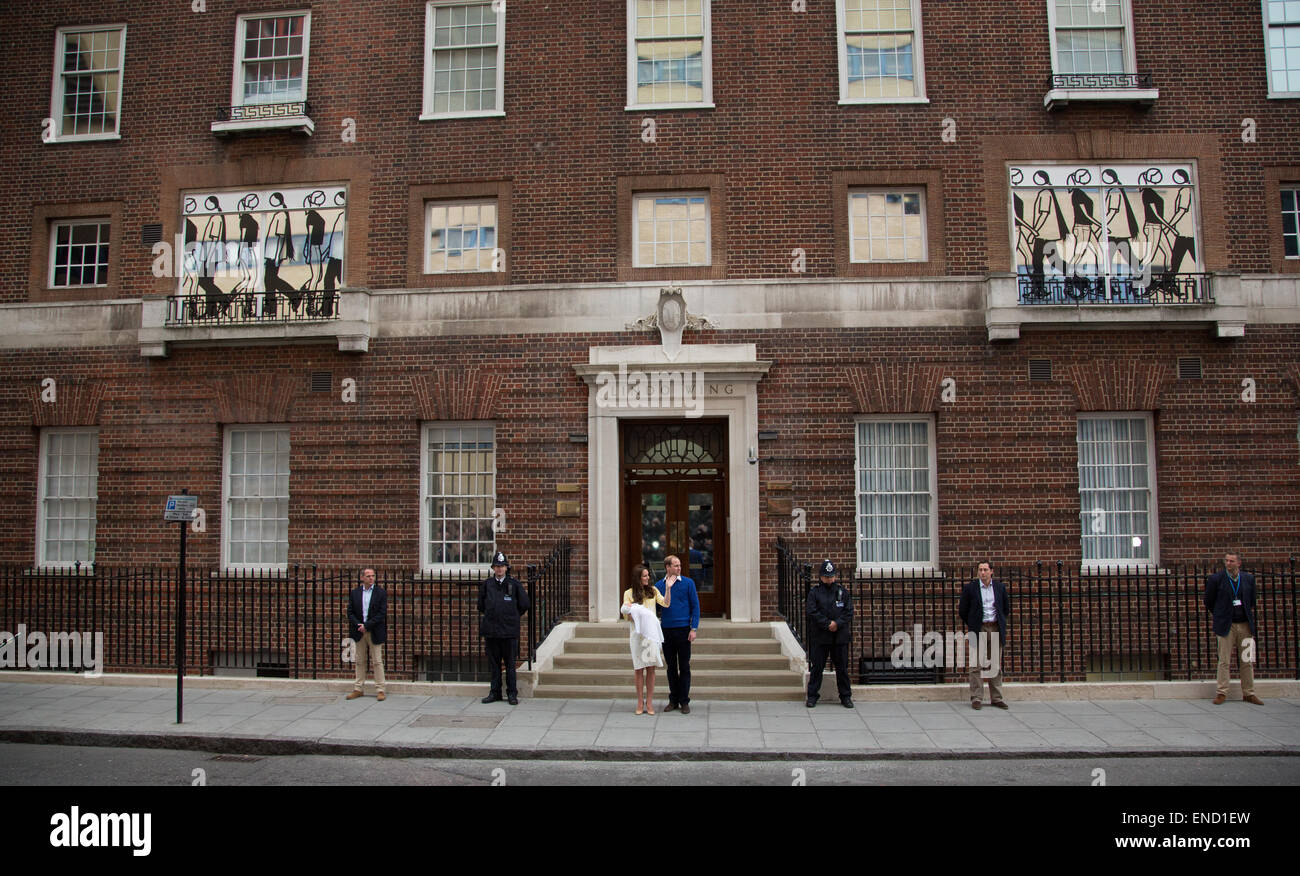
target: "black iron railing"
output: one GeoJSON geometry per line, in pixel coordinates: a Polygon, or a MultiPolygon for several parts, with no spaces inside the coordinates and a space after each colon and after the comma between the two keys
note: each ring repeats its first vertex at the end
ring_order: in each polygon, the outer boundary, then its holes
{"type": "MultiPolygon", "coordinates": [[[[1217,665],[1217,641],[1202,601],[1205,580],[1214,567],[1189,565],[1157,570],[1110,569],[1086,573],[1061,563],[995,569],[995,576],[1007,584],[1011,606],[1010,631],[1001,662],[1009,678],[1016,681],[1185,680],[1214,678],[1217,665]]],[[[852,667],[867,671],[928,662],[910,659],[941,641],[944,650],[966,631],[957,611],[962,585],[975,577],[975,567],[946,567],[939,570],[880,574],[850,573],[840,579],[854,600],[852,667]],[[915,649],[919,631],[921,648],[915,649]]],[[[1256,578],[1257,677],[1300,678],[1300,579],[1294,557],[1289,563],[1248,569],[1256,578]]],[[[803,563],[792,543],[778,538],[776,549],[778,576],[778,612],[806,648],[806,598],[813,581],[813,565],[803,563]]],[[[937,679],[948,682],[965,681],[966,673],[946,658],[937,679]]],[[[936,680],[936,673],[916,672],[914,680],[936,680]]],[[[863,684],[882,678],[861,678],[863,684]]]]}
{"type": "MultiPolygon", "coordinates": [[[[294,566],[282,573],[221,571],[197,566],[188,569],[186,666],[189,673],[298,678],[348,678],[354,674],[346,614],[348,593],[359,584],[358,571],[294,566]]],[[[103,671],[168,672],[175,668],[176,567],[114,568],[98,564],[92,568],[40,569],[0,566],[0,632],[16,636],[21,626],[25,633],[102,633],[103,671]]],[[[385,670],[391,678],[427,681],[484,681],[489,675],[479,632],[478,591],[485,573],[413,573],[377,568],[376,583],[388,593],[388,635],[384,650],[385,670]]],[[[526,619],[528,658],[559,620],[568,614],[571,547],[567,539],[559,542],[539,568],[529,567],[527,583],[533,607],[526,619]]],[[[32,668],[76,669],[89,667],[49,666],[32,668]]]]}
{"type": "Polygon", "coordinates": [[[571,560],[572,550],[570,541],[567,537],[560,540],[540,568],[532,565],[527,566],[527,584],[531,607],[527,616],[528,636],[526,660],[530,669],[536,657],[537,649],[557,624],[571,614],[571,560]]]}
{"type": "Polygon", "coordinates": [[[1026,305],[1070,304],[1075,305],[1139,305],[1214,304],[1211,275],[1204,273],[1164,273],[1153,273],[1145,282],[1142,277],[1112,277],[1058,276],[1039,274],[1021,274],[1018,278],[1019,304],[1026,305]]]}
{"type": "Polygon", "coordinates": [[[1120,89],[1154,89],[1153,76],[1149,73],[1068,73],[1064,74],[1052,74],[1049,78],[1049,89],[1097,89],[1101,90],[1120,89]]]}
{"type": "Polygon", "coordinates": [[[339,319],[339,291],[316,291],[198,294],[169,296],[166,318],[166,325],[224,325],[299,322],[339,319]]]}

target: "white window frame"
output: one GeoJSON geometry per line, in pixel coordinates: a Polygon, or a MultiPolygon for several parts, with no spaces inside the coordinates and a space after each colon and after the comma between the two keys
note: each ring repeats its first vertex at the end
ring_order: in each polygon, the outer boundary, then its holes
{"type": "Polygon", "coordinates": [[[102,288],[109,285],[107,280],[103,283],[55,284],[57,242],[59,229],[63,227],[73,228],[86,225],[107,226],[109,234],[105,241],[110,247],[106,270],[111,271],[113,254],[111,248],[111,221],[109,217],[88,217],[73,219],[54,220],[50,222],[47,282],[47,288],[55,289],[102,288]]]}
{"type": "MultiPolygon", "coordinates": [[[[495,421],[428,421],[421,424],[419,449],[420,455],[419,513],[420,522],[419,545],[419,564],[425,573],[485,573],[490,566],[485,563],[434,563],[430,561],[431,531],[430,501],[434,498],[429,489],[429,445],[431,433],[435,430],[468,429],[490,429],[492,436],[492,490],[491,503],[495,512],[497,497],[498,428],[495,421]]],[[[458,498],[481,498],[468,494],[457,494],[458,498]]],[[[493,552],[496,551],[495,526],[493,532],[493,552]]]]}
{"type": "Polygon", "coordinates": [[[1157,452],[1153,417],[1149,411],[1118,411],[1111,412],[1078,413],[1076,422],[1086,420],[1141,420],[1144,424],[1148,457],[1146,461],[1149,498],[1148,503],[1149,559],[1117,558],[1089,558],[1084,555],[1085,530],[1090,527],[1093,510],[1084,508],[1083,497],[1083,480],[1077,473],[1082,458],[1078,450],[1078,428],[1076,424],[1076,473],[1078,478],[1081,566],[1084,571],[1094,571],[1114,568],[1125,569],[1159,568],[1159,514],[1157,473],[1156,462],[1157,452]]]}
{"type": "MultiPolygon", "coordinates": [[[[856,186],[848,188],[846,208],[847,214],[849,262],[855,264],[908,263],[925,263],[929,261],[927,216],[926,215],[926,187],[908,188],[899,188],[872,186],[856,186]],[[854,258],[855,226],[854,214],[851,207],[854,196],[871,194],[897,195],[902,196],[917,195],[920,205],[920,228],[921,254],[920,258],[884,259],[869,258],[861,260],[854,258]]],[[[870,250],[869,220],[865,239],[868,243],[868,250],[870,250]]]]}
{"type": "Polygon", "coordinates": [[[47,142],[71,142],[122,139],[120,134],[122,97],[125,83],[124,75],[127,33],[127,24],[115,24],[59,27],[55,38],[50,118],[53,123],[53,135],[47,142]],[[65,36],[72,33],[104,32],[120,30],[117,101],[115,116],[116,123],[113,131],[89,134],[73,134],[63,132],[63,113],[65,72],[63,68],[65,36]]]}
{"type": "Polygon", "coordinates": [[[506,1],[497,3],[493,0],[431,0],[426,3],[422,110],[419,117],[420,121],[455,118],[505,117],[504,105],[506,1]],[[434,62],[434,35],[435,7],[477,6],[490,5],[495,6],[497,39],[496,66],[496,96],[494,109],[435,112],[433,106],[435,97],[434,90],[435,67],[434,62]]]}
{"type": "Polygon", "coordinates": [[[847,23],[847,12],[844,0],[836,0],[837,32],[837,52],[839,68],[839,104],[844,105],[901,103],[926,104],[930,102],[926,92],[924,69],[921,0],[911,0],[913,29],[913,73],[917,92],[915,96],[880,97],[862,98],[849,96],[849,71],[846,27],[847,23]]]}
{"type": "MultiPolygon", "coordinates": [[[[1120,41],[1123,54],[1123,70],[1106,72],[1130,74],[1136,73],[1136,57],[1134,31],[1131,4],[1131,0],[1119,0],[1124,35],[1120,41]]],[[[1053,74],[1059,75],[1075,71],[1061,71],[1059,64],[1056,35],[1057,31],[1056,0],[1046,0],[1047,4],[1049,31],[1049,44],[1053,74]]]]}
{"type": "MultiPolygon", "coordinates": [[[[493,270],[493,263],[498,252],[502,251],[500,245],[500,207],[497,197],[453,199],[444,200],[434,199],[425,201],[423,247],[423,273],[428,274],[449,275],[460,274],[501,273],[493,270]],[[435,270],[431,262],[431,234],[433,230],[431,223],[431,212],[436,208],[462,207],[473,206],[481,207],[490,205],[496,209],[496,223],[494,227],[494,245],[490,248],[486,265],[472,269],[450,270],[435,270]]],[[[485,248],[481,247],[474,248],[480,252],[485,248]]],[[[478,227],[481,233],[483,227],[480,223],[478,227]]]]}
{"type": "MultiPolygon", "coordinates": [[[[92,568],[94,563],[95,532],[97,520],[98,440],[98,429],[94,427],[80,428],[43,428],[39,434],[38,486],[35,559],[37,568],[74,568],[76,561],[49,561],[46,556],[46,540],[48,520],[46,507],[47,499],[47,481],[49,463],[48,440],[51,435],[63,435],[90,434],[93,438],[95,466],[93,474],[88,474],[94,483],[91,494],[83,498],[92,504],[89,560],[80,564],[82,568],[92,568]]],[[[79,497],[66,497],[74,501],[81,501],[79,497]]]]}
{"type": "MultiPolygon", "coordinates": [[[[1282,244],[1282,251],[1284,260],[1293,260],[1300,259],[1300,184],[1284,184],[1279,187],[1279,200],[1282,192],[1291,192],[1293,196],[1293,209],[1292,213],[1296,218],[1297,255],[1286,255],[1285,245],[1287,236],[1284,226],[1281,230],[1282,244]]],[[[1280,215],[1284,217],[1287,213],[1279,202],[1280,215]]]]}
{"type": "Polygon", "coordinates": [[[936,570],[939,566],[937,463],[937,435],[935,417],[930,414],[882,414],[856,417],[854,421],[854,477],[853,490],[855,534],[855,561],[859,572],[903,571],[908,570],[936,570]],[[880,423],[925,423],[927,432],[929,479],[929,520],[928,537],[930,549],[930,560],[921,562],[867,562],[862,560],[864,533],[862,527],[861,498],[863,494],[860,488],[863,469],[860,464],[861,446],[859,436],[859,426],[864,423],[880,423]]]}
{"type": "MultiPolygon", "coordinates": [[[[283,573],[288,569],[287,550],[285,563],[231,563],[230,558],[230,532],[232,523],[230,486],[231,470],[231,452],[232,436],[235,431],[291,434],[288,424],[231,424],[223,429],[221,532],[221,550],[222,568],[226,571],[261,571],[283,573]]],[[[291,510],[292,489],[283,497],[291,510]]],[[[287,472],[291,488],[292,465],[287,472]]],[[[288,547],[288,533],[286,527],[286,548],[288,547]]],[[[292,521],[291,513],[287,518],[290,525],[292,521]]],[[[290,458],[292,454],[292,443],[290,443],[290,458]]]]}
{"type": "Polygon", "coordinates": [[[713,265],[712,252],[712,190],[708,189],[659,192],[635,192],[631,198],[632,250],[633,268],[665,269],[695,267],[707,267],[713,265]],[[644,200],[685,197],[689,198],[704,197],[705,215],[704,223],[706,260],[702,263],[645,264],[640,261],[640,226],[638,212],[638,204],[644,200]]]}
{"type": "Polygon", "coordinates": [[[703,29],[702,76],[702,98],[700,102],[642,104],[637,101],[636,0],[627,0],[627,99],[625,111],[692,109],[715,109],[713,99],[711,61],[711,0],[702,0],[703,29]]]}
{"type": "Polygon", "coordinates": [[[1300,30],[1300,21],[1273,23],[1270,18],[1270,0],[1261,0],[1265,55],[1265,66],[1268,94],[1268,99],[1293,99],[1300,98],[1300,90],[1274,91],[1273,86],[1272,63],[1272,51],[1270,33],[1275,29],[1294,27],[1300,30]]]}
{"type": "Polygon", "coordinates": [[[311,9],[292,10],[241,14],[237,17],[234,44],[234,62],[232,74],[231,99],[231,107],[256,106],[271,104],[307,102],[309,93],[309,73],[311,9]],[[246,103],[243,95],[244,87],[244,47],[247,21],[303,16],[302,87],[301,97],[279,99],[246,103]]]}

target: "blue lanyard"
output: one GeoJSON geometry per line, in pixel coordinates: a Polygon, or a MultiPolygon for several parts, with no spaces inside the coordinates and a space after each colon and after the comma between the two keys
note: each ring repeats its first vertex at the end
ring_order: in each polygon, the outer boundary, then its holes
{"type": "Polygon", "coordinates": [[[1234,598],[1238,596],[1239,589],[1240,575],[1235,581],[1230,575],[1228,579],[1231,586],[1232,586],[1234,598]]]}

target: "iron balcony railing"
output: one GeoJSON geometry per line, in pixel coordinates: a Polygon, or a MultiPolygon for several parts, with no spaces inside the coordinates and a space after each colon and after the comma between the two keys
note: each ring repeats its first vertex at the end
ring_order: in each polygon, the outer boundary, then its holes
{"type": "Polygon", "coordinates": [[[294,293],[274,292],[175,295],[168,298],[166,324],[171,326],[198,325],[204,326],[304,322],[339,319],[339,303],[340,295],[338,291],[304,291],[294,293]]]}
{"type": "Polygon", "coordinates": [[[1049,89],[1091,89],[1104,90],[1127,89],[1154,89],[1153,76],[1149,73],[1068,73],[1064,74],[1052,74],[1049,78],[1049,89]]]}
{"type": "MultiPolygon", "coordinates": [[[[1205,580],[1214,568],[1194,565],[1154,570],[1108,569],[1093,573],[1059,562],[1019,568],[995,567],[995,577],[1006,583],[1011,609],[1007,642],[1000,660],[1009,680],[1028,682],[1106,680],[1186,680],[1214,678],[1217,667],[1217,640],[1202,601],[1205,580]]],[[[839,580],[852,597],[854,608],[850,654],[855,683],[912,681],[930,683],[966,681],[966,671],[945,657],[937,668],[913,659],[947,634],[964,635],[966,627],[957,613],[962,584],[976,577],[974,566],[885,574],[851,572],[839,580]]],[[[1256,677],[1300,679],[1300,580],[1294,556],[1289,563],[1248,569],[1256,579],[1256,677]]],[[[815,582],[813,565],[803,559],[819,559],[823,554],[801,556],[793,543],[777,538],[778,611],[800,643],[807,647],[806,598],[815,582]]]]}
{"type": "Polygon", "coordinates": [[[1024,305],[1051,305],[1056,304],[1081,305],[1205,305],[1214,303],[1211,274],[1205,273],[1166,273],[1154,273],[1144,282],[1143,277],[1113,277],[1063,276],[1039,274],[1021,274],[1018,278],[1019,304],[1024,305]]]}
{"type": "MultiPolygon", "coordinates": [[[[358,570],[333,570],[295,565],[282,573],[222,571],[198,565],[187,570],[186,664],[188,673],[297,678],[351,678],[356,664],[347,662],[350,640],[346,615],[348,594],[359,582],[358,570]]],[[[85,568],[52,569],[0,566],[0,630],[7,634],[102,633],[104,672],[168,672],[175,669],[177,574],[176,566],[114,568],[99,564],[85,568]]],[[[416,574],[390,569],[377,569],[377,582],[388,593],[388,635],[384,650],[385,673],[391,678],[424,681],[481,681],[490,677],[479,632],[478,591],[487,573],[416,574]]],[[[541,641],[570,610],[571,543],[562,538],[539,566],[527,566],[526,581],[532,605],[523,625],[520,656],[531,665],[541,641]]]]}

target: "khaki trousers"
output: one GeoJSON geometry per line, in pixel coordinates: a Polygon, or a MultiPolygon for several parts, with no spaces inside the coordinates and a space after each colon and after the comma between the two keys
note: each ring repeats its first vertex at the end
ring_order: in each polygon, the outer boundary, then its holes
{"type": "MultiPolygon", "coordinates": [[[[971,660],[969,678],[970,697],[972,701],[981,701],[984,680],[981,676],[981,671],[977,660],[971,660]]],[[[1001,663],[999,659],[997,675],[988,679],[991,702],[1003,702],[1003,672],[1001,663]]],[[[983,624],[983,630],[995,638],[1000,634],[997,622],[983,624]]],[[[973,634],[968,634],[973,649],[973,634]]]]}
{"type": "Polygon", "coordinates": [[[364,686],[368,666],[373,659],[373,672],[377,692],[384,693],[385,689],[385,679],[383,663],[383,646],[373,643],[370,631],[366,631],[355,647],[356,671],[354,690],[361,692],[364,686]]]}
{"type": "Polygon", "coordinates": [[[1254,695],[1253,662],[1242,660],[1240,646],[1243,641],[1251,637],[1249,624],[1245,622],[1232,623],[1228,636],[1218,636],[1217,694],[1227,696],[1229,687],[1230,673],[1229,663],[1233,652],[1236,649],[1243,698],[1254,695]]]}

